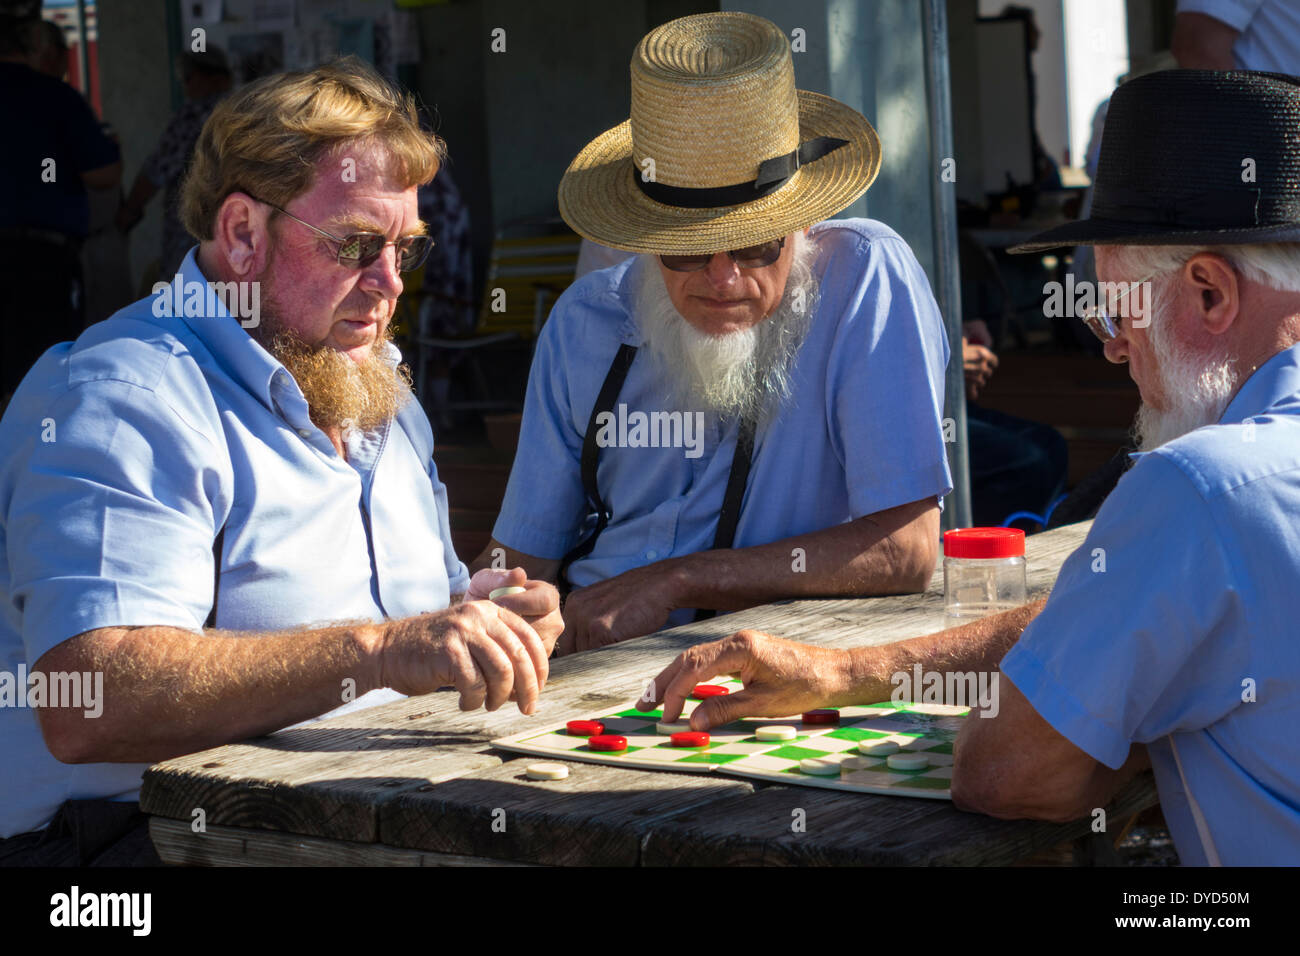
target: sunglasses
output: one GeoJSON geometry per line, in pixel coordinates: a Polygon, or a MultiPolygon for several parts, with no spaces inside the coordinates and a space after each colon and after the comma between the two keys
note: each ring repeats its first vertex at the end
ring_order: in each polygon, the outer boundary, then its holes
{"type": "MultiPolygon", "coordinates": [[[[1085,324],[1102,343],[1108,343],[1117,337],[1121,330],[1115,318],[1109,314],[1106,306],[1098,306],[1084,312],[1080,317],[1085,324]]],[[[1154,277],[1154,273],[1144,278],[1128,284],[1127,288],[1116,297],[1115,304],[1117,311],[1123,299],[1133,291],[1154,277]]]]}
{"type": "MultiPolygon", "coordinates": [[[[724,253],[740,267],[749,269],[770,266],[779,259],[785,242],[785,237],[764,243],[724,253]]],[[[712,260],[714,253],[691,255],[659,255],[660,260],[667,269],[678,272],[692,272],[704,269],[712,260]]]]}
{"type": "Polygon", "coordinates": [[[367,268],[378,259],[387,245],[396,246],[398,271],[407,272],[420,268],[435,244],[433,239],[426,235],[406,236],[390,242],[383,234],[368,232],[356,232],[343,237],[335,236],[289,213],[283,208],[248,194],[256,201],[269,206],[338,245],[336,258],[339,265],[354,269],[367,268]]]}

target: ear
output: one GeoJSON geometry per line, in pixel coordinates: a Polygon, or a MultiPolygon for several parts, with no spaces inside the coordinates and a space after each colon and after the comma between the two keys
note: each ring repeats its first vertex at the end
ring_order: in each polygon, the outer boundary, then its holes
{"type": "Polygon", "coordinates": [[[1240,313],[1240,287],[1237,273],[1230,263],[1221,256],[1211,253],[1199,253],[1187,261],[1181,271],[1181,280],[1196,296],[1196,315],[1206,331],[1215,336],[1227,332],[1240,313]]]}
{"type": "Polygon", "coordinates": [[[269,225],[271,206],[255,201],[245,193],[235,192],[227,196],[218,210],[214,227],[214,241],[219,262],[235,276],[242,278],[262,274],[269,260],[271,244],[269,225]]]}

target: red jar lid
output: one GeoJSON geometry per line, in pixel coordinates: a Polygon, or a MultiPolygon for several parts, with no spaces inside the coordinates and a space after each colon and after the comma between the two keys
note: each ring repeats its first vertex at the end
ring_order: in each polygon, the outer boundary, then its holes
{"type": "Polygon", "coordinates": [[[975,559],[993,559],[1024,556],[1025,533],[1022,529],[995,527],[981,527],[946,531],[943,537],[945,557],[975,559]]]}

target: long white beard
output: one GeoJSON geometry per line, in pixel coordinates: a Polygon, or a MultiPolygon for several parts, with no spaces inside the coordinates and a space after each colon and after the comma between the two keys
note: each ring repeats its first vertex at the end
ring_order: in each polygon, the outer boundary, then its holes
{"type": "Polygon", "coordinates": [[[772,313],[751,327],[722,335],[711,335],[694,328],[674,307],[654,257],[642,257],[634,301],[635,318],[645,338],[645,351],[653,361],[671,402],[683,411],[703,411],[727,420],[746,416],[760,422],[777,410],[790,396],[793,362],[807,334],[816,302],[817,284],[811,268],[817,248],[799,236],[783,298],[772,313]]]}
{"type": "Polygon", "coordinates": [[[1239,384],[1234,359],[1207,357],[1191,352],[1174,340],[1169,328],[1170,316],[1152,301],[1153,320],[1147,330],[1157,364],[1157,377],[1168,408],[1160,410],[1143,403],[1134,422],[1140,451],[1150,451],[1196,429],[1219,421],[1239,384]]]}

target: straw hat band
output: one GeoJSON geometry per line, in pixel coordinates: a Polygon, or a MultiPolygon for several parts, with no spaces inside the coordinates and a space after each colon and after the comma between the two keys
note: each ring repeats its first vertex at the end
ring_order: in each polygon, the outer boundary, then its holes
{"type": "Polygon", "coordinates": [[[763,161],[759,166],[757,178],[751,181],[722,187],[698,188],[669,186],[646,178],[642,169],[634,165],[632,171],[636,184],[647,197],[665,205],[695,209],[737,205],[765,197],[785,185],[802,165],[815,161],[843,146],[849,145],[848,141],[834,137],[822,136],[807,141],[791,152],[763,161]]]}

